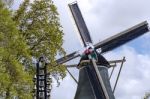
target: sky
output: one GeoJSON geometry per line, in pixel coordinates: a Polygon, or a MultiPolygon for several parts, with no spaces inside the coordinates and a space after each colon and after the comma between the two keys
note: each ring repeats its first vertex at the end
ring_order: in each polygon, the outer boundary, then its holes
{"type": "MultiPolygon", "coordinates": [[[[149,7],[150,1],[148,0],[77,0],[79,6],[91,35],[92,39],[95,43],[99,42],[111,36],[131,27],[137,24],[146,20],[150,23],[150,5],[149,7]]],[[[109,60],[122,59],[124,55],[126,57],[126,61],[123,68],[115,93],[115,95],[116,99],[140,99],[144,96],[145,92],[149,92],[150,90],[150,84],[149,86],[150,78],[150,45],[149,41],[150,37],[150,33],[147,33],[141,37],[125,45],[105,54],[104,56],[109,60]]],[[[68,7],[68,3],[70,3],[74,1],[75,0],[54,0],[54,2],[58,9],[58,11],[60,15],[60,21],[63,27],[64,34],[64,43],[63,47],[64,47],[67,53],[70,53],[77,50],[83,49],[81,42],[80,42],[76,27],[75,26],[70,12],[68,7]]],[[[52,99],[73,99],[73,98],[75,94],[77,84],[75,83],[71,77],[67,74],[67,75],[61,82],[60,87],[55,87],[57,86],[54,82],[54,86],[52,92],[52,99]]],[[[111,80],[111,84],[113,88],[114,82],[118,71],[119,63],[117,67],[111,80]]],[[[70,68],[72,69],[69,69],[75,77],[77,80],[78,76],[78,69],[74,68],[70,68]]],[[[77,63],[78,59],[77,59],[69,63],[77,63]]],[[[19,1],[15,0],[16,4],[22,1],[19,1]]],[[[17,8],[17,5],[15,5],[14,8],[17,8]]]]}

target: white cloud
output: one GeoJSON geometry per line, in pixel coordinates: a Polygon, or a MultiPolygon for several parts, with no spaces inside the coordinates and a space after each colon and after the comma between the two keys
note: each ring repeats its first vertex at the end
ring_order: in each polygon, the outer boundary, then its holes
{"type": "Polygon", "coordinates": [[[87,26],[88,26],[94,40],[96,42],[100,40],[102,40],[106,38],[132,26],[145,20],[150,20],[149,15],[150,17],[149,10],[149,5],[148,7],[149,1],[147,0],[132,0],[132,2],[129,0],[122,0],[124,1],[116,0],[108,0],[110,1],[104,0],[78,0],[79,4],[85,20],[86,20],[87,26]],[[95,36],[96,35],[98,36],[95,36]]]}
{"type": "MultiPolygon", "coordinates": [[[[117,99],[140,99],[144,96],[145,92],[149,91],[150,89],[149,85],[150,79],[149,80],[150,70],[150,56],[148,55],[144,55],[137,53],[135,49],[134,48],[125,46],[121,51],[117,52],[113,52],[106,55],[107,58],[110,59],[119,58],[121,56],[125,56],[127,61],[125,62],[118,85],[116,89],[115,95],[117,99]]],[[[113,84],[111,85],[114,85],[114,81],[115,77],[116,79],[117,72],[115,72],[112,79],[113,79],[113,81],[111,81],[113,84]]]]}

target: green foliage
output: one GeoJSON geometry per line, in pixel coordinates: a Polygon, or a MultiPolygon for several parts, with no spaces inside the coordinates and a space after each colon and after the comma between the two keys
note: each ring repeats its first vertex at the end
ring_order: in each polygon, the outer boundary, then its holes
{"type": "Polygon", "coordinates": [[[56,7],[51,0],[36,0],[32,3],[29,2],[29,0],[25,0],[20,7],[16,12],[13,18],[13,19],[18,25],[20,33],[25,39],[27,43],[28,47],[30,51],[30,55],[34,57],[35,58],[37,58],[41,56],[45,56],[50,62],[50,66],[48,66],[48,68],[51,73],[53,72],[57,74],[61,77],[63,78],[65,75],[65,67],[63,66],[52,67],[56,65],[56,63],[55,62],[57,53],[63,54],[64,55],[65,53],[63,47],[62,49],[63,39],[63,34],[62,27],[60,24],[59,19],[59,15],[56,7]]]}
{"type": "Polygon", "coordinates": [[[24,2],[20,5],[19,9],[12,14],[10,10],[1,2],[4,0],[0,0],[0,79],[1,77],[0,84],[0,97],[5,97],[6,99],[10,99],[16,96],[20,99],[24,99],[25,96],[26,98],[27,99],[32,99],[32,95],[31,90],[32,92],[33,86],[32,79],[35,73],[35,69],[32,63],[31,57],[38,58],[42,55],[46,57],[49,61],[48,70],[51,75],[51,77],[55,77],[58,82],[60,78],[62,80],[65,76],[65,66],[60,65],[56,67],[56,63],[55,61],[58,53],[64,55],[65,53],[64,49],[62,48],[63,40],[63,34],[62,27],[60,24],[59,19],[59,15],[56,7],[51,0],[36,0],[32,3],[31,4],[29,0],[24,0],[24,2]]]}
{"type": "Polygon", "coordinates": [[[46,56],[49,60],[53,61],[58,51],[63,53],[62,44],[63,43],[62,38],[63,34],[60,23],[59,22],[58,14],[56,8],[53,4],[51,0],[46,0],[34,1],[34,3],[33,4],[29,4],[29,0],[25,0],[25,1],[17,12],[14,18],[16,22],[19,22],[19,29],[21,33],[25,38],[28,44],[31,51],[31,55],[35,57],[38,57],[42,55],[46,56]],[[28,9],[29,8],[31,9],[28,9]]]}
{"type": "MultiPolygon", "coordinates": [[[[30,57],[29,51],[25,42],[25,40],[19,33],[17,29],[17,25],[13,21],[11,17],[11,13],[10,12],[0,0],[0,79],[1,77],[0,84],[0,94],[1,96],[7,98],[5,99],[11,98],[19,93],[20,93],[20,86],[18,85],[32,85],[32,79],[30,75],[26,72],[25,73],[24,68],[22,64],[21,63],[21,57],[25,57],[25,58],[29,59],[30,57]]],[[[22,91],[27,92],[25,93],[19,94],[19,96],[23,96],[27,93],[29,98],[31,94],[28,93],[31,93],[27,89],[22,86],[22,91]]]]}

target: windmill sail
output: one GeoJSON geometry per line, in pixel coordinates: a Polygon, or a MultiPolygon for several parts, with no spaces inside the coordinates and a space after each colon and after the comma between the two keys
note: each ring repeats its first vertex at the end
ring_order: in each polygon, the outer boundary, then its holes
{"type": "MultiPolygon", "coordinates": [[[[100,53],[104,53],[112,50],[124,44],[137,38],[138,37],[139,37],[143,35],[149,31],[148,23],[145,21],[132,27],[128,29],[113,36],[109,38],[94,45],[95,49],[97,49],[101,48],[102,52],[100,53]]],[[[68,61],[79,56],[80,55],[75,54],[78,52],[74,52],[74,53],[69,54],[62,58],[57,60],[58,63],[63,63],[68,61]]]]}
{"type": "Polygon", "coordinates": [[[75,21],[77,27],[80,35],[83,43],[84,45],[85,48],[86,46],[87,41],[88,43],[92,43],[92,39],[91,38],[88,30],[84,20],[82,16],[81,12],[76,2],[75,3],[69,4],[69,7],[71,11],[73,17],[75,21]]]}
{"type": "Polygon", "coordinates": [[[138,37],[142,36],[144,34],[149,31],[148,24],[145,20],[144,22],[143,22],[128,29],[113,36],[101,42],[96,44],[95,47],[96,49],[101,48],[103,54],[104,53],[108,51],[112,50],[130,41],[137,38],[138,37]]]}
{"type": "Polygon", "coordinates": [[[63,57],[56,60],[57,65],[58,64],[62,64],[75,58],[79,56],[79,54],[76,50],[75,52],[69,54],[63,57]]]}

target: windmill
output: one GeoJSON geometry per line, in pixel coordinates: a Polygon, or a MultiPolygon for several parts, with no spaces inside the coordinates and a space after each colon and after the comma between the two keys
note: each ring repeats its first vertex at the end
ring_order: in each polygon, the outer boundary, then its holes
{"type": "Polygon", "coordinates": [[[85,22],[83,18],[80,10],[77,3],[75,2],[68,5],[70,9],[80,35],[85,49],[81,55],[79,52],[79,51],[72,52],[71,54],[66,55],[66,56],[59,59],[57,61],[58,64],[62,64],[78,57],[81,57],[81,59],[78,65],[79,71],[79,78],[78,85],[75,97],[75,99],[115,99],[110,84],[108,76],[108,71],[106,70],[110,67],[109,62],[101,55],[116,48],[140,36],[144,34],[149,31],[148,25],[149,24],[145,21],[130,28],[111,37],[100,42],[96,44],[93,44],[91,39],[90,34],[86,26],[85,22]],[[96,51],[100,48],[100,52],[96,51]]]}

